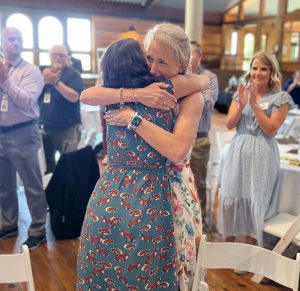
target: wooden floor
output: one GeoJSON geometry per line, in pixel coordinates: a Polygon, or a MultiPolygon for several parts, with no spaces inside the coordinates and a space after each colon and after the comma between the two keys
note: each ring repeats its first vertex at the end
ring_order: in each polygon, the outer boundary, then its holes
{"type": "MultiPolygon", "coordinates": [[[[76,267],[77,251],[79,240],[77,239],[56,241],[50,229],[49,224],[47,224],[47,242],[30,253],[36,291],[61,291],[65,290],[69,291],[76,290],[75,284],[76,280],[76,267]]],[[[290,290],[270,281],[259,285],[253,283],[250,279],[253,274],[237,275],[232,271],[228,270],[210,270],[208,273],[208,282],[211,291],[228,290],[228,291],[241,290],[253,291],[257,290],[266,291],[290,290]]],[[[27,207],[24,200],[24,195],[20,194],[19,237],[0,241],[0,253],[12,253],[19,252],[21,243],[28,237],[26,231],[30,222],[30,218],[27,207]]],[[[213,161],[218,161],[218,154],[214,134],[215,131],[223,131],[225,128],[224,123],[225,119],[225,115],[215,112],[213,115],[213,127],[211,132],[212,152],[213,161]]],[[[25,290],[24,285],[20,284],[12,284],[8,285],[0,284],[0,291],[6,291],[25,290]]],[[[209,239],[215,241],[220,239],[217,233],[209,233],[209,239]]]]}

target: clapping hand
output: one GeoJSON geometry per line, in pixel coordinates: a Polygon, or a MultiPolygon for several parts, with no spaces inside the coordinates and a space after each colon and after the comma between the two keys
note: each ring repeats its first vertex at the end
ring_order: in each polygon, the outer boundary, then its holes
{"type": "Polygon", "coordinates": [[[243,85],[241,83],[238,87],[238,100],[239,106],[240,108],[244,108],[248,102],[249,96],[249,91],[245,89],[243,85]]]}
{"type": "Polygon", "coordinates": [[[249,102],[251,106],[256,104],[257,102],[257,85],[252,83],[250,89],[250,93],[249,102]]]}
{"type": "Polygon", "coordinates": [[[298,70],[295,74],[293,81],[296,85],[300,86],[300,70],[298,70]]]}
{"type": "Polygon", "coordinates": [[[9,68],[8,69],[8,64],[3,57],[1,57],[0,62],[0,83],[2,83],[7,80],[8,76],[8,72],[9,68]]]}

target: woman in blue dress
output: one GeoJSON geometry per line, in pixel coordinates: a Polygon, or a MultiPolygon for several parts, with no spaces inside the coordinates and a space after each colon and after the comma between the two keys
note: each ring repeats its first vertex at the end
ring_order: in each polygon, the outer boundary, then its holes
{"type": "MultiPolygon", "coordinates": [[[[133,102],[129,105],[140,115],[132,118],[130,126],[126,129],[109,125],[107,137],[109,164],[103,176],[97,184],[89,202],[82,230],[78,260],[78,290],[98,289],[117,290],[174,290],[178,284],[177,273],[177,256],[175,246],[173,219],[170,199],[171,195],[168,177],[167,159],[139,137],[135,132],[142,120],[149,120],[167,131],[172,131],[174,123],[173,112],[150,108],[138,103],[133,102]]],[[[138,42],[129,39],[116,42],[109,47],[102,61],[103,71],[103,85],[115,88],[125,87],[130,88],[144,87],[152,83],[155,79],[151,76],[145,59],[138,42]]],[[[122,106],[122,89],[120,89],[120,102],[122,106]]],[[[113,109],[117,105],[110,105],[107,109],[113,109]]]]}
{"type": "Polygon", "coordinates": [[[265,220],[275,215],[276,211],[278,191],[278,181],[280,164],[278,147],[275,138],[275,134],[284,121],[293,102],[288,93],[281,91],[281,76],[277,60],[268,53],[260,52],[253,57],[250,64],[250,70],[244,75],[244,84],[240,85],[230,107],[226,122],[229,129],[237,128],[237,132],[232,141],[224,165],[220,192],[219,215],[219,231],[227,241],[234,241],[238,235],[244,237],[247,243],[262,245],[263,224],[265,220]]]}

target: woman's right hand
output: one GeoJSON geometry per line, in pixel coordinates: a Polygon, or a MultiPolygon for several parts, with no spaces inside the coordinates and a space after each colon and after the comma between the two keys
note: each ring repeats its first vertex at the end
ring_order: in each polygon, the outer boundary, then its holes
{"type": "Polygon", "coordinates": [[[151,84],[144,88],[134,89],[135,98],[138,102],[143,104],[146,106],[163,110],[169,110],[175,108],[177,101],[177,99],[171,94],[166,91],[168,89],[169,85],[163,82],[157,82],[151,84]]]}
{"type": "Polygon", "coordinates": [[[238,87],[238,102],[239,106],[241,109],[245,107],[247,103],[249,98],[249,94],[248,89],[247,91],[241,83],[238,87]]]}

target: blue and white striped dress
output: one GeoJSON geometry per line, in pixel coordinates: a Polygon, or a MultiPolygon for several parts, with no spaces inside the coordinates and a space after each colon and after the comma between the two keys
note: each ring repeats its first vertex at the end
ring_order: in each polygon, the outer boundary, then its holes
{"type": "MultiPolygon", "coordinates": [[[[278,181],[280,166],[280,160],[278,147],[274,136],[268,137],[261,129],[249,104],[247,104],[244,109],[241,118],[237,127],[237,132],[232,141],[224,165],[220,193],[219,216],[219,231],[225,239],[230,236],[238,236],[247,235],[257,239],[258,245],[262,245],[263,241],[262,237],[264,221],[273,216],[276,212],[279,189],[278,181]]],[[[274,112],[278,110],[281,105],[288,103],[291,108],[293,105],[293,101],[288,93],[282,91],[275,93],[269,93],[259,99],[258,103],[263,111],[269,116],[274,112]]]]}

